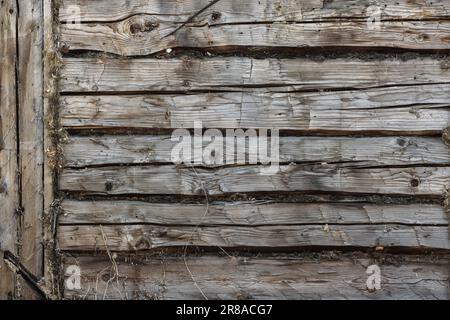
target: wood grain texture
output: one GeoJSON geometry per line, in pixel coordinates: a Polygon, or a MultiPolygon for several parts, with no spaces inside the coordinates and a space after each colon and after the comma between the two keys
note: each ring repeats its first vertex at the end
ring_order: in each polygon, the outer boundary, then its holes
{"type": "Polygon", "coordinates": [[[303,48],[324,48],[328,47],[363,48],[395,48],[419,50],[450,50],[450,21],[428,21],[400,22],[396,21],[380,22],[379,30],[369,27],[367,21],[331,22],[326,22],[299,24],[298,23],[240,24],[193,27],[184,27],[174,34],[170,35],[179,25],[153,16],[142,15],[130,17],[126,20],[115,23],[101,24],[82,24],[79,28],[75,28],[71,25],[61,25],[61,38],[65,45],[66,50],[86,50],[107,52],[123,56],[132,56],[147,55],[173,48],[208,48],[217,49],[231,47],[303,48]]]}
{"type": "MultiPolygon", "coordinates": [[[[22,224],[21,236],[22,240],[21,254],[23,264],[38,278],[42,278],[43,262],[42,224],[43,214],[43,132],[44,128],[43,101],[43,62],[42,58],[43,40],[43,12],[42,1],[36,0],[20,0],[19,35],[19,104],[20,165],[21,175],[22,224]]],[[[25,289],[21,298],[29,299],[34,297],[32,291],[25,289]]]]}
{"type": "Polygon", "coordinates": [[[252,192],[273,192],[306,191],[388,194],[442,196],[448,185],[450,174],[450,167],[422,167],[367,169],[342,168],[334,165],[315,165],[311,166],[301,165],[280,166],[280,171],[272,175],[266,174],[261,166],[253,166],[233,167],[214,170],[184,168],[171,165],[161,166],[91,168],[82,170],[66,169],[60,176],[60,187],[62,191],[109,195],[130,194],[168,194],[191,195],[204,195],[205,190],[210,195],[217,195],[252,192]]]}
{"type": "Polygon", "coordinates": [[[273,53],[286,49],[361,49],[450,50],[450,0],[381,0],[380,29],[370,29],[371,0],[301,0],[219,1],[174,34],[169,35],[211,0],[140,0],[64,0],[59,11],[61,47],[66,54],[59,82],[61,123],[72,135],[65,149],[65,167],[59,178],[59,190],[73,200],[64,199],[56,235],[58,250],[76,257],[64,259],[64,266],[80,265],[82,273],[82,290],[65,291],[65,298],[112,299],[197,299],[207,297],[213,299],[448,299],[449,261],[447,255],[428,260],[425,256],[384,256],[376,261],[366,255],[341,255],[336,259],[288,255],[253,257],[181,256],[139,256],[168,248],[210,249],[258,251],[300,251],[310,249],[364,250],[379,247],[421,252],[425,250],[450,252],[449,215],[438,204],[409,204],[367,203],[356,202],[284,203],[268,201],[220,202],[215,197],[235,194],[308,192],[332,195],[420,196],[439,200],[450,186],[450,150],[438,136],[450,124],[450,60],[442,56],[422,54],[337,56],[257,59],[233,56],[188,56],[143,57],[167,49],[199,48],[218,52],[246,48],[273,49],[273,53]],[[171,153],[175,144],[168,135],[156,135],[176,128],[192,128],[196,120],[206,128],[276,128],[287,132],[280,139],[281,170],[269,176],[260,165],[193,167],[172,165],[171,153]],[[203,197],[208,194],[208,204],[152,203],[130,199],[164,195],[203,197]],[[379,264],[382,271],[382,290],[370,293],[366,286],[368,265],[379,264]],[[73,9],[80,9],[80,27],[72,26],[73,9]],[[99,51],[126,57],[87,53],[83,51],[99,51]],[[113,269],[111,259],[118,261],[118,271],[113,269]],[[106,251],[120,254],[106,257],[106,251]]]}
{"type": "Polygon", "coordinates": [[[422,86],[399,87],[337,92],[303,93],[271,93],[257,92],[235,93],[216,93],[185,95],[93,96],[65,96],[61,98],[61,124],[68,128],[84,129],[107,128],[194,128],[194,121],[202,121],[204,128],[277,128],[281,130],[330,131],[356,132],[373,131],[411,132],[424,133],[434,131],[439,132],[446,128],[450,120],[450,85],[426,85],[422,86]]]}
{"type": "Polygon", "coordinates": [[[437,84],[448,84],[450,77],[449,61],[428,57],[405,60],[390,59],[374,60],[345,59],[341,58],[318,61],[303,58],[293,59],[258,59],[238,57],[226,57],[202,59],[190,58],[154,59],[150,58],[134,59],[115,59],[104,57],[95,58],[63,58],[64,66],[61,71],[60,89],[62,93],[73,92],[117,92],[215,90],[223,91],[232,89],[236,91],[254,87],[265,87],[266,91],[307,90],[334,89],[359,89],[383,86],[437,84]]]}
{"type": "Polygon", "coordinates": [[[374,248],[380,246],[387,248],[432,249],[450,250],[449,226],[433,226],[373,225],[339,225],[329,226],[328,230],[322,225],[276,226],[243,227],[231,226],[209,227],[156,226],[148,225],[114,225],[102,226],[96,225],[58,226],[58,248],[63,251],[144,251],[165,248],[182,248],[186,246],[205,247],[273,249],[324,247],[329,248],[347,247],[352,248],[374,248]]]}
{"type": "Polygon", "coordinates": [[[60,225],[95,224],[105,225],[112,224],[143,224],[201,226],[231,226],[235,225],[246,226],[319,224],[397,224],[420,225],[440,225],[445,226],[449,224],[449,220],[442,206],[438,205],[417,204],[407,205],[384,205],[361,203],[284,203],[258,202],[214,203],[207,205],[182,204],[148,203],[136,201],[81,201],[65,200],[62,204],[63,213],[59,219],[60,225]]]}
{"type": "Polygon", "coordinates": [[[102,51],[127,56],[147,55],[170,48],[199,48],[204,47],[223,48],[240,46],[297,48],[310,47],[367,47],[417,49],[450,49],[450,28],[447,20],[450,3],[445,1],[439,5],[426,1],[413,2],[403,1],[398,2],[388,1],[378,4],[379,11],[378,16],[370,1],[351,1],[327,2],[323,0],[307,1],[263,1],[243,3],[239,1],[228,1],[224,3],[217,3],[194,19],[192,23],[172,34],[182,22],[209,3],[202,1],[187,1],[181,6],[174,1],[128,2],[117,0],[107,4],[102,1],[94,6],[88,2],[74,3],[70,1],[61,7],[60,18],[66,23],[61,26],[62,40],[66,50],[89,50],[102,51]],[[380,23],[379,28],[373,24],[378,18],[380,23]],[[81,22],[76,28],[71,22],[81,22]]]}
{"type": "MultiPolygon", "coordinates": [[[[198,16],[191,25],[269,22],[296,21],[294,22],[357,19],[367,19],[371,15],[367,8],[373,4],[366,0],[343,0],[337,1],[315,0],[291,0],[275,1],[271,0],[249,1],[242,1],[231,0],[219,2],[198,16]]],[[[124,0],[98,0],[94,2],[89,0],[66,0],[62,3],[59,13],[59,21],[71,23],[74,19],[72,7],[76,5],[79,9],[81,23],[94,22],[109,22],[126,19],[131,16],[143,14],[163,18],[175,23],[185,22],[191,16],[206,6],[211,1],[207,0],[185,0],[182,5],[176,0],[135,0],[131,2],[124,0]]],[[[437,18],[448,18],[450,14],[450,2],[446,0],[434,1],[418,0],[414,1],[402,0],[398,1],[388,0],[378,1],[378,5],[382,8],[381,20],[402,20],[406,19],[417,20],[437,18]]]]}
{"type": "MultiPolygon", "coordinates": [[[[359,138],[341,137],[303,137],[281,136],[279,146],[280,162],[285,164],[314,162],[325,163],[344,163],[348,167],[428,164],[429,165],[450,165],[450,150],[438,137],[363,137],[359,138]]],[[[171,141],[171,136],[133,135],[115,136],[72,136],[64,149],[65,165],[72,168],[81,168],[91,166],[131,164],[172,163],[171,153],[178,141],[171,141]]],[[[254,150],[250,149],[239,140],[235,150],[244,150],[247,158],[254,157],[254,150]]]]}
{"type": "Polygon", "coordinates": [[[400,300],[404,299],[431,300],[447,300],[449,295],[448,282],[449,276],[448,257],[432,259],[426,256],[385,256],[385,259],[374,259],[368,256],[359,254],[352,257],[341,255],[337,260],[326,256],[313,258],[297,256],[253,257],[226,257],[208,256],[183,258],[166,257],[143,260],[122,258],[117,258],[119,281],[110,281],[114,273],[110,260],[106,257],[94,257],[78,256],[65,258],[64,267],[75,265],[79,266],[82,272],[81,290],[65,290],[64,297],[70,299],[137,299],[144,300],[165,299],[169,300],[188,299],[204,299],[203,293],[209,299],[249,299],[253,300],[266,299],[297,300],[314,299],[347,299],[400,300]],[[375,264],[380,267],[382,276],[381,291],[369,292],[366,283],[368,276],[365,272],[369,266],[375,264]]]}
{"type": "Polygon", "coordinates": [[[16,28],[18,16],[17,9],[15,1],[9,1],[0,3],[0,40],[1,44],[0,49],[0,105],[0,119],[2,132],[0,134],[2,138],[3,144],[0,150],[0,300],[15,297],[15,276],[3,261],[3,252],[8,250],[17,254],[17,215],[16,210],[18,209],[19,189],[17,158],[17,141],[16,86],[16,58],[17,41],[16,28]]]}

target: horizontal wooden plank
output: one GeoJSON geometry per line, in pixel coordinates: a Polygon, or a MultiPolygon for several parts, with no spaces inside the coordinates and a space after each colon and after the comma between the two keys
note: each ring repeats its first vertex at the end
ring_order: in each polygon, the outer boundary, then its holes
{"type": "Polygon", "coordinates": [[[450,232],[448,226],[436,227],[425,226],[421,227],[400,225],[336,225],[326,228],[322,225],[242,227],[231,226],[211,227],[167,227],[147,225],[112,225],[108,226],[88,225],[65,226],[58,226],[58,246],[61,251],[141,251],[165,248],[181,248],[186,246],[203,247],[244,248],[278,248],[327,247],[374,248],[378,246],[399,248],[422,249],[450,249],[450,232]]]}
{"type": "Polygon", "coordinates": [[[272,175],[265,171],[266,167],[254,166],[233,167],[213,170],[186,168],[168,165],[164,166],[89,168],[83,170],[67,169],[60,176],[60,187],[62,191],[79,192],[90,194],[107,194],[111,195],[128,194],[163,194],[202,195],[206,192],[210,195],[217,195],[252,192],[273,192],[308,191],[362,193],[415,195],[428,195],[441,196],[447,188],[450,177],[450,167],[422,167],[367,169],[343,168],[332,165],[316,165],[312,166],[298,165],[280,166],[280,171],[272,175]]]}
{"type": "MultiPolygon", "coordinates": [[[[293,162],[298,163],[314,162],[327,163],[344,163],[348,167],[399,165],[411,165],[422,164],[437,165],[450,164],[450,150],[443,142],[441,138],[435,137],[363,137],[359,138],[339,137],[303,137],[281,136],[279,146],[280,162],[289,164],[293,162]]],[[[71,136],[68,143],[64,148],[65,165],[70,168],[106,165],[133,164],[172,163],[171,153],[178,141],[171,141],[171,136],[133,135],[122,135],[118,136],[71,136]]],[[[238,140],[235,150],[245,150],[246,158],[256,156],[253,150],[244,145],[244,140],[238,140]]]]}
{"type": "Polygon", "coordinates": [[[63,96],[60,101],[61,107],[60,115],[62,125],[68,128],[88,129],[97,128],[194,128],[194,121],[201,121],[205,128],[276,128],[290,130],[331,131],[345,131],[352,132],[375,131],[419,132],[442,131],[450,122],[450,84],[404,87],[395,87],[338,92],[290,93],[237,92],[225,93],[213,93],[186,95],[92,96],[63,96]]]}
{"type": "Polygon", "coordinates": [[[290,256],[256,257],[221,257],[213,256],[178,258],[164,257],[145,259],[117,257],[116,261],[119,275],[119,280],[110,280],[116,274],[108,257],[91,257],[77,256],[64,258],[64,268],[75,265],[79,267],[82,273],[81,290],[65,290],[64,297],[71,299],[178,299],[218,299],[250,299],[254,300],[265,299],[387,299],[397,300],[404,299],[433,300],[438,299],[447,300],[449,295],[448,282],[449,276],[448,257],[436,258],[432,259],[426,256],[394,256],[384,255],[382,259],[374,259],[366,255],[354,254],[352,257],[341,255],[339,259],[332,259],[328,256],[313,257],[290,256]],[[381,290],[369,291],[366,283],[369,276],[366,272],[370,265],[379,265],[381,272],[381,290]]]}
{"type": "Polygon", "coordinates": [[[405,60],[396,59],[370,60],[346,59],[327,59],[323,61],[315,61],[308,59],[258,59],[239,57],[226,57],[201,59],[191,58],[154,59],[150,58],[132,59],[114,59],[105,57],[95,58],[64,58],[61,73],[60,88],[63,93],[72,92],[117,92],[215,90],[223,91],[232,89],[238,91],[250,87],[264,87],[273,91],[301,89],[315,90],[324,89],[358,89],[370,87],[448,83],[450,78],[450,69],[448,60],[441,60],[430,57],[405,60]]]}
{"type": "Polygon", "coordinates": [[[415,204],[407,205],[384,205],[361,203],[270,203],[259,202],[237,203],[216,203],[207,205],[188,204],[147,203],[136,201],[81,201],[65,200],[62,204],[63,215],[58,218],[61,225],[78,224],[142,224],[203,226],[224,225],[260,226],[269,225],[332,224],[400,224],[423,225],[449,225],[449,220],[442,205],[415,204]]]}
{"type": "Polygon", "coordinates": [[[78,28],[68,25],[61,25],[61,39],[65,45],[67,50],[90,50],[106,52],[126,56],[148,55],[172,48],[211,48],[216,49],[232,47],[247,47],[316,48],[333,47],[364,48],[395,48],[419,50],[450,50],[450,21],[426,21],[402,22],[394,21],[380,22],[380,27],[376,29],[369,27],[367,21],[331,22],[324,22],[300,24],[296,23],[238,24],[212,26],[206,25],[199,27],[186,27],[171,35],[180,25],[152,16],[142,15],[132,17],[116,23],[100,24],[81,24],[78,28]]]}
{"type": "MultiPolygon", "coordinates": [[[[248,1],[226,0],[228,1],[220,1],[197,16],[192,25],[235,23],[270,22],[294,21],[298,22],[307,21],[320,21],[332,19],[367,19],[372,13],[368,8],[375,3],[368,0],[342,0],[336,1],[314,0],[286,0],[282,2],[270,0],[248,1]]],[[[66,0],[60,4],[59,19],[63,22],[69,22],[74,20],[74,13],[73,6],[77,6],[81,23],[92,22],[103,22],[123,20],[128,17],[142,14],[159,17],[168,21],[182,23],[210,3],[210,0],[185,0],[181,6],[178,0],[136,0],[132,1],[120,0],[66,0]]],[[[412,1],[406,0],[385,0],[378,3],[381,9],[381,20],[388,20],[445,18],[450,16],[450,2],[446,0],[433,1],[419,0],[412,1]]]]}

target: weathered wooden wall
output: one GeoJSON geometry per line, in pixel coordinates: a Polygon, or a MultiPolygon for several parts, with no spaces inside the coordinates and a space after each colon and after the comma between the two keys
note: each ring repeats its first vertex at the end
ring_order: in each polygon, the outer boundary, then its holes
{"type": "Polygon", "coordinates": [[[450,179],[450,150],[441,139],[443,131],[450,125],[450,0],[428,1],[303,0],[219,1],[186,25],[181,25],[210,1],[141,0],[64,0],[59,10],[59,43],[63,56],[59,84],[59,122],[70,135],[64,147],[64,165],[58,181],[62,200],[57,235],[58,247],[65,257],[64,266],[79,265],[82,276],[82,289],[65,291],[66,298],[289,298],[448,299],[450,235],[448,213],[443,205],[450,179]],[[202,121],[205,128],[231,129],[280,128],[281,171],[273,176],[260,175],[261,165],[194,167],[171,164],[171,130],[178,128],[193,128],[195,121],[202,121]],[[366,268],[373,263],[381,265],[383,289],[378,292],[368,292],[366,268]],[[380,28],[368,26],[368,6],[381,7],[380,28]],[[355,256],[344,254],[305,255],[308,250],[356,251],[355,256]],[[73,7],[79,8],[79,19],[73,19],[73,7]]]}

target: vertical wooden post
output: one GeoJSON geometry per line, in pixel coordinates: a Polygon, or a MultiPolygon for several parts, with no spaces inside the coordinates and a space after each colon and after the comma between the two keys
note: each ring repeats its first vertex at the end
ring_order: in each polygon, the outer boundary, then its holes
{"type": "MultiPolygon", "coordinates": [[[[43,230],[42,226],[44,205],[43,182],[44,127],[43,100],[43,0],[19,0],[2,2],[0,10],[1,22],[1,105],[1,133],[2,149],[0,156],[1,167],[0,194],[0,251],[9,250],[19,255],[24,265],[38,278],[43,277],[43,230]]],[[[21,298],[30,299],[35,297],[33,292],[25,285],[17,286],[16,278],[3,262],[3,256],[0,256],[0,298],[21,298]]]]}
{"type": "MultiPolygon", "coordinates": [[[[19,233],[21,248],[20,252],[22,263],[38,278],[43,277],[43,240],[42,236],[43,230],[42,226],[43,214],[43,152],[44,124],[43,105],[43,0],[18,0],[19,8],[18,39],[18,70],[19,140],[19,168],[21,175],[21,205],[22,213],[19,233]]],[[[29,299],[35,296],[25,285],[21,293],[21,298],[29,299]]]]}
{"type": "Polygon", "coordinates": [[[5,299],[14,297],[15,293],[15,276],[8,268],[3,260],[3,251],[8,250],[17,253],[17,224],[16,216],[18,200],[17,149],[17,112],[16,89],[16,67],[17,63],[16,58],[17,41],[16,37],[17,17],[16,1],[1,1],[0,6],[0,102],[1,133],[3,145],[0,151],[0,166],[1,170],[0,183],[0,299],[5,299]]]}

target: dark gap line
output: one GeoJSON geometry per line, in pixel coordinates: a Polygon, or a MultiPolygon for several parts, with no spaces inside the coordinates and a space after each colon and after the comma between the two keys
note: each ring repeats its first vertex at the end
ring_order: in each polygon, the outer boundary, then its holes
{"type": "MultiPolygon", "coordinates": [[[[393,137],[423,137],[427,138],[436,137],[442,137],[442,131],[401,131],[385,131],[381,130],[359,131],[360,132],[352,131],[320,130],[285,130],[281,129],[279,132],[279,137],[329,137],[368,138],[372,137],[376,138],[393,137]]],[[[160,129],[162,128],[118,127],[111,127],[107,128],[98,126],[99,127],[90,127],[64,127],[64,130],[70,135],[75,137],[128,136],[165,136],[170,137],[176,128],[160,129]]],[[[235,130],[238,129],[247,130],[252,128],[230,128],[235,130]]],[[[192,133],[193,129],[191,128],[183,128],[192,133]]],[[[221,131],[225,132],[226,128],[221,131]]],[[[262,129],[260,128],[254,128],[252,129],[262,129]]]]}
{"type": "MultiPolygon", "coordinates": [[[[381,110],[398,109],[413,108],[417,108],[423,110],[441,109],[445,109],[450,108],[450,104],[438,103],[412,103],[414,104],[409,104],[394,106],[373,107],[365,108],[355,108],[341,109],[338,111],[372,111],[381,110]]],[[[329,110],[334,111],[335,110],[331,109],[329,110]]]]}
{"type": "MultiPolygon", "coordinates": [[[[329,199],[328,201],[335,202],[340,201],[344,204],[361,203],[371,203],[380,205],[403,204],[443,204],[443,196],[431,194],[427,195],[389,194],[376,194],[343,192],[321,191],[310,191],[307,190],[303,191],[256,192],[238,193],[232,193],[208,196],[209,202],[227,201],[231,203],[235,201],[248,201],[250,198],[253,201],[278,201],[282,200],[287,203],[318,203],[323,202],[323,199],[329,199]]],[[[192,204],[205,204],[205,196],[201,194],[184,195],[182,194],[125,194],[110,194],[90,192],[79,190],[60,190],[62,198],[68,200],[93,201],[139,201],[151,203],[169,203],[192,204]]]]}
{"type": "MultiPolygon", "coordinates": [[[[275,20],[253,21],[238,21],[234,22],[212,23],[209,20],[201,24],[198,22],[192,21],[184,27],[188,28],[201,28],[207,26],[211,28],[223,26],[246,25],[269,25],[281,23],[282,24],[308,24],[331,23],[336,23],[336,24],[348,22],[366,23],[370,16],[340,16],[339,18],[331,17],[324,17],[319,20],[275,20]]],[[[181,15],[172,14],[150,13],[143,12],[141,13],[134,13],[122,18],[113,20],[85,20],[78,22],[83,25],[91,25],[98,24],[105,25],[121,23],[133,18],[141,16],[160,17],[178,17],[181,15]]],[[[418,22],[416,23],[425,22],[443,22],[450,21],[450,16],[434,16],[436,17],[424,18],[417,18],[413,19],[409,18],[389,19],[380,19],[380,22],[418,22]]],[[[171,23],[175,25],[181,25],[186,22],[181,21],[169,21],[166,23],[171,23]]],[[[61,20],[59,24],[64,25],[72,24],[71,20],[61,20]]]]}
{"type": "MultiPolygon", "coordinates": [[[[231,247],[223,248],[227,253],[241,256],[245,254],[249,255],[254,253],[257,257],[260,253],[267,254],[310,254],[328,251],[337,253],[342,252],[355,254],[356,253],[369,253],[382,255],[391,253],[402,254],[408,253],[412,255],[437,254],[441,254],[446,257],[450,251],[446,249],[396,246],[389,247],[385,246],[383,252],[378,253],[374,251],[374,247],[360,246],[329,246],[309,245],[311,246],[281,247],[231,247]]],[[[206,246],[202,247],[196,246],[188,246],[186,251],[184,246],[178,246],[174,247],[160,247],[152,249],[123,251],[119,251],[109,250],[112,252],[122,255],[132,255],[136,257],[142,255],[155,254],[155,258],[164,253],[165,255],[168,249],[171,253],[179,254],[181,259],[185,256],[184,253],[195,254],[191,257],[200,257],[207,253],[220,253],[224,254],[222,250],[214,246],[206,246]]],[[[96,248],[96,250],[61,250],[61,254],[81,255],[90,255],[91,258],[93,253],[107,253],[101,248],[96,248]]]]}
{"type": "Polygon", "coordinates": [[[325,88],[311,89],[296,89],[281,91],[273,91],[263,92],[259,90],[251,91],[243,91],[238,89],[255,89],[278,88],[286,88],[298,86],[305,86],[305,84],[294,83],[286,84],[264,84],[252,86],[238,85],[226,85],[222,86],[211,85],[210,88],[221,87],[228,88],[223,90],[213,89],[200,89],[178,90],[151,90],[129,91],[61,91],[60,94],[62,97],[67,96],[116,96],[149,95],[192,95],[218,93],[261,93],[269,94],[276,93],[323,93],[361,91],[368,91],[373,89],[394,88],[426,86],[445,85],[450,84],[450,82],[432,82],[434,83],[390,84],[376,86],[358,87],[325,88]],[[235,88],[235,90],[230,89],[235,88]]]}
{"type": "MultiPolygon", "coordinates": [[[[405,131],[387,131],[381,130],[359,131],[360,132],[352,131],[320,130],[285,130],[281,129],[279,133],[279,137],[334,137],[363,138],[404,137],[421,137],[425,138],[440,137],[442,136],[442,131],[405,131]]],[[[70,135],[74,137],[86,137],[117,136],[159,136],[170,137],[176,128],[163,129],[159,128],[121,127],[108,127],[110,128],[89,126],[87,127],[64,127],[64,130],[70,135]]],[[[261,129],[259,128],[229,128],[234,130],[239,129],[245,130],[252,129],[261,129]]],[[[186,128],[190,132],[194,129],[186,128]]]]}
{"type": "MultiPolygon", "coordinates": [[[[108,164],[99,165],[99,168],[108,170],[111,169],[120,169],[130,167],[141,167],[145,168],[160,167],[173,167],[179,170],[187,169],[186,170],[192,169],[192,166],[181,165],[172,163],[173,162],[159,163],[156,162],[149,165],[132,163],[126,163],[118,165],[108,164]]],[[[355,168],[350,169],[356,171],[362,170],[371,169],[410,169],[418,167],[423,167],[432,169],[437,168],[448,167],[448,164],[442,164],[431,163],[427,164],[409,164],[387,165],[368,166],[355,168]]],[[[231,168],[259,168],[266,167],[266,165],[260,164],[238,164],[230,166],[216,166],[196,165],[196,168],[200,169],[204,172],[215,173],[231,168]]],[[[338,165],[352,164],[352,161],[334,162],[330,162],[325,165],[321,162],[316,161],[311,163],[291,162],[284,162],[288,165],[292,163],[300,167],[324,167],[324,169],[346,169],[341,167],[338,165]]],[[[79,171],[83,171],[85,167],[75,167],[74,170],[79,171]]]]}
{"type": "MultiPolygon", "coordinates": [[[[294,161],[280,162],[279,165],[284,166],[294,165],[298,167],[322,167],[327,168],[327,166],[334,166],[339,167],[341,164],[343,169],[361,170],[364,169],[397,169],[406,168],[404,169],[413,168],[443,168],[450,167],[450,162],[442,164],[430,163],[419,163],[397,164],[388,165],[384,164],[376,165],[362,165],[365,163],[371,161],[352,161],[328,162],[325,161],[299,162],[294,161]],[[360,162],[361,166],[357,166],[360,162]],[[350,166],[354,164],[356,166],[350,166]],[[350,165],[348,167],[344,165],[350,165]]],[[[216,166],[211,166],[198,164],[194,164],[191,166],[181,165],[177,165],[172,162],[158,162],[141,163],[109,163],[79,166],[65,166],[64,169],[67,170],[82,171],[88,169],[130,168],[146,167],[175,166],[179,169],[191,169],[193,168],[205,170],[213,172],[223,170],[221,169],[239,168],[251,166],[265,166],[262,164],[235,164],[216,166]]]]}
{"type": "MultiPolygon", "coordinates": [[[[316,248],[310,251],[304,250],[285,252],[280,251],[276,252],[254,252],[248,252],[244,251],[238,252],[228,251],[229,254],[238,258],[245,258],[264,259],[277,258],[289,261],[309,261],[303,259],[310,259],[316,261],[334,261],[339,262],[345,259],[366,258],[371,258],[375,260],[381,259],[384,265],[399,265],[398,262],[404,263],[403,257],[396,254],[389,253],[389,247],[385,248],[388,252],[379,252],[375,251],[371,248],[366,250],[359,248],[354,250],[343,247],[333,248],[325,247],[323,250],[316,248]]],[[[211,248],[193,251],[190,247],[187,252],[181,251],[162,249],[150,256],[154,262],[163,260],[168,262],[177,261],[181,258],[229,258],[221,249],[211,248]],[[164,254],[162,257],[160,253],[164,254]]],[[[126,259],[124,262],[130,263],[134,266],[146,266],[148,262],[149,254],[144,252],[118,252],[118,256],[117,260],[126,259]]],[[[435,258],[445,259],[450,257],[448,252],[430,252],[427,256],[422,253],[420,262],[425,263],[436,263],[435,258]],[[429,258],[429,261],[424,260],[429,258]]],[[[62,254],[69,258],[92,258],[92,253],[88,254],[82,251],[63,251],[62,254]]],[[[105,262],[110,263],[110,259],[106,252],[95,257],[100,262],[105,262]]],[[[417,259],[418,254],[413,252],[405,252],[404,257],[417,259]]]]}
{"type": "Polygon", "coordinates": [[[394,57],[404,61],[419,57],[431,57],[437,59],[448,59],[450,49],[411,49],[396,47],[366,46],[337,46],[315,47],[269,46],[245,46],[227,45],[229,46],[191,47],[178,46],[170,48],[174,51],[167,53],[165,49],[154,53],[142,55],[130,55],[124,56],[119,54],[98,50],[82,49],[63,51],[63,58],[89,58],[104,57],[139,60],[152,58],[161,60],[185,57],[200,59],[207,59],[233,57],[264,59],[296,59],[300,58],[309,59],[313,61],[323,61],[329,59],[347,58],[352,59],[358,59],[366,61],[386,59],[394,57]]]}
{"type": "Polygon", "coordinates": [[[430,224],[431,223],[419,224],[395,222],[372,222],[353,223],[337,223],[333,222],[313,223],[299,223],[285,224],[281,223],[265,224],[254,224],[250,225],[242,224],[184,224],[159,223],[143,222],[115,223],[108,223],[110,222],[100,223],[60,223],[59,226],[90,226],[94,227],[105,226],[124,226],[122,227],[131,226],[149,226],[173,228],[220,228],[227,227],[247,229],[269,227],[291,227],[300,226],[298,227],[317,226],[324,227],[324,225],[339,227],[340,226],[382,226],[393,227],[398,226],[421,227],[443,227],[448,228],[448,223],[430,224]]]}
{"type": "MultiPolygon", "coordinates": [[[[23,186],[22,176],[21,151],[21,136],[20,132],[21,128],[21,113],[20,80],[20,60],[21,56],[20,51],[21,50],[20,43],[20,0],[16,0],[16,2],[15,39],[16,48],[15,55],[15,109],[16,150],[16,160],[17,170],[16,174],[18,186],[18,201],[15,213],[16,222],[17,222],[15,238],[15,252],[18,258],[22,260],[23,248],[22,250],[23,242],[24,215],[22,190],[23,186]]],[[[17,291],[20,284],[18,276],[15,274],[14,286],[14,290],[17,291]]],[[[16,295],[15,291],[14,295],[16,295]]]]}
{"type": "MultiPolygon", "coordinates": [[[[107,137],[105,138],[136,137],[144,138],[147,137],[159,137],[166,140],[171,140],[171,135],[175,129],[156,129],[148,128],[142,132],[138,130],[134,134],[134,128],[116,128],[109,128],[109,130],[102,128],[86,128],[64,127],[64,129],[72,138],[96,138],[107,137]]],[[[285,138],[337,138],[335,139],[342,138],[355,139],[362,138],[373,138],[377,139],[391,137],[405,137],[399,132],[389,132],[393,135],[388,135],[384,134],[380,135],[365,135],[364,132],[351,132],[349,133],[345,132],[342,136],[340,135],[341,131],[330,131],[329,134],[313,132],[309,131],[305,132],[280,130],[280,137],[285,138]]],[[[429,139],[436,138],[442,138],[442,132],[440,131],[426,133],[420,132],[408,132],[408,137],[429,139]]],[[[216,128],[223,133],[226,133],[226,129],[216,128]]],[[[245,131],[250,128],[236,128],[232,130],[241,129],[245,131]]],[[[192,134],[194,129],[188,129],[188,131],[192,134]]],[[[205,128],[204,127],[203,132],[209,128],[205,128]]]]}
{"type": "MultiPolygon", "coordinates": [[[[45,85],[46,78],[45,74],[46,68],[45,66],[48,61],[46,61],[46,53],[45,55],[46,47],[46,41],[44,23],[45,10],[44,8],[46,5],[43,0],[40,0],[40,10],[39,15],[41,18],[39,21],[39,25],[40,31],[39,36],[41,40],[39,46],[42,53],[41,62],[42,63],[41,68],[41,78],[42,88],[41,92],[42,100],[42,115],[45,120],[45,85]]],[[[42,196],[41,210],[42,214],[41,219],[41,233],[42,241],[40,245],[41,255],[40,255],[42,263],[41,262],[40,274],[44,276],[46,273],[46,245],[45,240],[44,231],[46,227],[45,216],[46,209],[45,196],[42,196]]],[[[46,148],[45,144],[46,138],[46,129],[47,127],[43,119],[42,133],[41,140],[42,138],[41,148],[42,156],[45,162],[46,156],[46,148]]],[[[44,187],[45,182],[44,182],[46,174],[46,167],[44,163],[41,167],[41,176],[43,180],[42,188],[43,188],[42,192],[44,192],[45,186],[44,187]]]]}
{"type": "MultiPolygon", "coordinates": [[[[309,24],[332,23],[339,24],[347,22],[354,23],[361,23],[366,24],[370,16],[365,17],[361,16],[362,17],[357,17],[321,18],[324,20],[283,20],[279,21],[275,20],[265,21],[234,22],[215,23],[213,24],[209,23],[207,24],[210,28],[223,26],[246,25],[266,25],[280,24],[309,24]]],[[[445,22],[450,21],[450,16],[435,16],[437,17],[414,19],[409,18],[395,19],[380,19],[380,23],[387,22],[397,22],[401,23],[406,22],[445,22]]],[[[198,26],[191,26],[191,28],[195,28],[198,26]]],[[[202,25],[198,25],[199,28],[203,27],[202,25]]]]}

